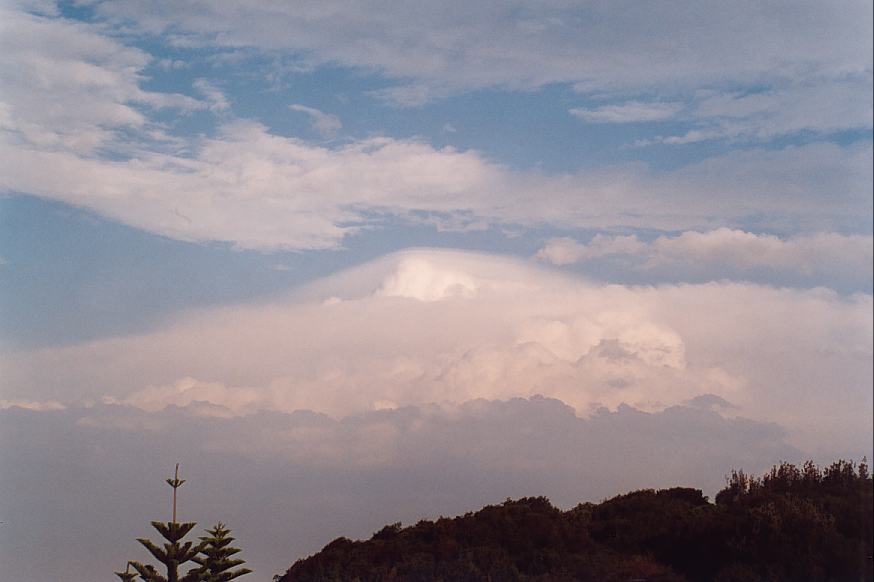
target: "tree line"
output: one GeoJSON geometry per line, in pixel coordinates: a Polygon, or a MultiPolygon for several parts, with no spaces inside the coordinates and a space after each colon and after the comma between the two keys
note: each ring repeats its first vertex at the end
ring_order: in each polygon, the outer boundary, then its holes
{"type": "Polygon", "coordinates": [[[759,478],[734,470],[712,504],[700,490],[680,487],[661,490],[639,490],[597,503],[583,503],[565,512],[555,507],[544,496],[511,500],[451,519],[423,520],[412,526],[387,525],[364,542],[338,538],[311,557],[297,561],[285,573],[274,578],[276,582],[342,581],[347,582],[405,581],[480,582],[551,581],[770,582],[790,581],[841,582],[872,581],[872,481],[866,460],[857,465],[842,460],[820,469],[812,461],[799,466],[782,462],[759,478]]]}
{"type": "MultiPolygon", "coordinates": [[[[874,532],[874,488],[866,459],[858,464],[841,460],[822,468],[809,461],[800,466],[782,462],[760,477],[733,470],[712,503],[699,489],[680,487],[634,491],[597,503],[582,503],[565,512],[555,507],[544,497],[529,497],[488,506],[458,517],[423,520],[408,528],[399,523],[387,525],[363,542],[340,537],[312,556],[296,561],[285,573],[274,576],[274,582],[379,582],[383,581],[504,582],[566,582],[575,581],[626,582],[795,582],[874,582],[872,555],[874,532]]],[[[177,489],[186,482],[178,477],[178,464],[173,478],[165,480],[174,492],[171,522],[151,521],[164,542],[137,539],[160,566],[130,560],[118,577],[125,582],[228,582],[249,573],[228,529],[221,521],[194,542],[184,540],[197,524],[176,521],[177,489]]]]}

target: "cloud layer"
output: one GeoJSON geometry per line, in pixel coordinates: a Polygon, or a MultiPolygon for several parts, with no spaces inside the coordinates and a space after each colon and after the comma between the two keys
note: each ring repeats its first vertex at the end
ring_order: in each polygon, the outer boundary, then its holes
{"type": "Polygon", "coordinates": [[[643,410],[659,410],[709,392],[735,405],[737,413],[786,425],[793,443],[812,451],[853,449],[869,434],[871,393],[871,295],[842,296],[821,289],[805,291],[732,283],[647,287],[597,285],[506,258],[457,252],[424,250],[396,254],[316,283],[289,298],[255,306],[228,307],[191,315],[153,333],[68,347],[6,354],[3,358],[6,399],[57,400],[66,404],[104,397],[148,410],[205,402],[204,414],[235,417],[260,411],[308,409],[340,416],[366,411],[435,402],[464,402],[475,398],[502,399],[542,394],[560,399],[584,414],[602,405],[614,408],[625,402],[643,410]]]}
{"type": "Polygon", "coordinates": [[[871,69],[871,6],[865,2],[777,2],[762,6],[759,2],[707,3],[668,0],[641,5],[624,1],[601,5],[573,2],[547,2],[534,5],[524,2],[441,3],[415,2],[401,7],[366,1],[352,6],[334,1],[292,8],[281,3],[239,2],[219,5],[198,0],[161,3],[128,0],[94,3],[100,14],[150,33],[163,33],[181,43],[216,43],[229,48],[252,47],[267,51],[291,51],[314,63],[335,63],[377,71],[411,83],[407,93],[493,86],[528,87],[566,81],[590,90],[638,89],[679,83],[684,85],[761,80],[770,77],[795,78],[812,73],[839,75],[871,69]]]}
{"type": "Polygon", "coordinates": [[[475,152],[434,148],[422,142],[377,137],[332,149],[273,134],[257,123],[238,121],[224,126],[219,138],[199,140],[192,158],[146,150],[129,160],[107,160],[6,142],[0,144],[3,188],[61,200],[158,234],[191,241],[227,240],[242,248],[334,248],[346,237],[364,228],[379,226],[387,215],[414,222],[437,221],[450,229],[480,224],[590,228],[639,227],[671,230],[755,223],[777,228],[866,229],[871,210],[871,144],[843,146],[819,144],[778,151],[761,150],[729,154],[672,171],[658,172],[633,166],[587,171],[561,177],[513,171],[486,160],[475,152]],[[38,171],[52,166],[52,173],[38,171]]]}
{"type": "Polygon", "coordinates": [[[627,407],[582,419],[559,401],[535,398],[527,400],[469,402],[463,405],[425,406],[375,412],[335,420],[312,412],[270,413],[227,419],[203,417],[196,405],[152,413],[129,407],[99,405],[91,408],[36,412],[17,408],[0,411],[0,466],[11,469],[0,472],[1,557],[6,575],[15,580],[63,579],[68,582],[85,582],[103,577],[128,559],[147,558],[134,538],[149,534],[148,520],[167,518],[170,491],[162,481],[177,461],[187,484],[180,490],[180,515],[205,527],[221,520],[230,525],[257,580],[264,580],[339,536],[366,537],[387,523],[462,513],[512,496],[547,495],[559,506],[570,507],[583,500],[598,500],[632,488],[683,485],[703,487],[710,496],[723,485],[723,474],[734,466],[758,473],[779,459],[800,459],[801,453],[787,444],[779,426],[729,418],[701,408],[682,406],[651,414],[627,407]],[[40,560],[29,559],[27,551],[33,546],[57,548],[40,560]]]}

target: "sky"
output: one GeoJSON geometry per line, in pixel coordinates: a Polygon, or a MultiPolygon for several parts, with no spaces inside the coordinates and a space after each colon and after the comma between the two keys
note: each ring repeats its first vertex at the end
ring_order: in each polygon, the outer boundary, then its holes
{"type": "Polygon", "coordinates": [[[10,580],[90,582],[147,555],[134,539],[149,535],[148,520],[169,518],[169,489],[162,481],[181,462],[180,516],[208,527],[221,519],[232,528],[257,581],[265,581],[339,536],[366,537],[388,523],[454,515],[511,497],[546,495],[563,508],[644,487],[689,485],[713,496],[733,467],[759,473],[777,462],[872,457],[872,6],[865,1],[587,1],[375,2],[0,0],[0,559],[10,580]]]}

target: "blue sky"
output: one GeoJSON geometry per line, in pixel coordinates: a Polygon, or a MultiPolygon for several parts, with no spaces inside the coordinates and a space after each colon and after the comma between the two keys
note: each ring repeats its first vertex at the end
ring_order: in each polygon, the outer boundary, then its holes
{"type": "MultiPolygon", "coordinates": [[[[241,514],[238,527],[267,544],[253,556],[263,580],[340,533],[365,534],[394,519],[391,500],[370,477],[383,469],[401,482],[418,483],[437,466],[460,480],[423,511],[455,512],[512,494],[553,494],[564,503],[645,485],[655,470],[623,476],[609,436],[599,454],[585,449],[585,437],[567,445],[611,478],[570,488],[561,476],[577,478],[559,455],[541,461],[532,449],[521,474],[506,448],[490,457],[454,438],[453,419],[492,442],[527,442],[521,427],[540,426],[542,443],[561,439],[562,430],[627,431],[634,451],[686,446],[689,453],[656,480],[715,487],[706,460],[758,470],[787,457],[824,459],[871,455],[872,261],[872,10],[870,2],[537,2],[288,3],[270,1],[2,0],[0,4],[0,368],[0,411],[14,426],[3,462],[20,463],[26,443],[43,443],[20,474],[63,473],[127,471],[139,435],[209,480],[238,458],[271,485],[259,497],[280,495],[277,474],[309,480],[306,503],[283,505],[271,527],[300,518],[313,526],[277,549],[241,514]],[[365,493],[359,504],[328,482],[350,464],[365,493]],[[461,490],[487,464],[492,470],[473,496],[461,490]],[[224,430],[236,435],[230,450],[211,445],[224,430]],[[329,511],[328,526],[317,526],[307,507],[329,511]],[[513,473],[509,490],[493,476],[513,473]],[[167,428],[168,413],[186,426],[167,428]],[[412,438],[421,423],[429,438],[412,438]]],[[[20,520],[25,480],[0,481],[0,520],[20,520]]],[[[126,545],[107,540],[98,560],[77,565],[70,581],[94,579],[126,545]]],[[[58,533],[20,523],[0,531],[0,548],[25,534],[46,542],[58,533]]],[[[15,552],[17,580],[58,577],[51,562],[36,572],[15,552]]],[[[61,508],[88,498],[87,487],[53,502],[61,508]]],[[[413,520],[419,500],[411,493],[401,517],[413,520]]],[[[114,541],[141,535],[118,526],[114,541]]],[[[100,530],[99,514],[83,528],[100,530]]]]}

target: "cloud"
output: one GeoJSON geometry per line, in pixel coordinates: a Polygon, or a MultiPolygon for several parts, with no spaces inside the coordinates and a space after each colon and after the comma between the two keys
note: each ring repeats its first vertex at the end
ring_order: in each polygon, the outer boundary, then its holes
{"type": "Polygon", "coordinates": [[[339,118],[335,115],[325,113],[317,109],[299,104],[293,104],[288,107],[293,110],[307,114],[312,120],[313,129],[324,137],[332,137],[336,135],[338,131],[342,128],[342,124],[339,118]]]}
{"type": "Polygon", "coordinates": [[[248,2],[219,5],[198,0],[164,3],[127,0],[95,3],[99,15],[152,34],[181,33],[202,44],[307,54],[316,62],[341,64],[369,71],[375,70],[410,84],[389,89],[408,101],[426,93],[496,86],[529,88],[557,82],[574,83],[586,91],[688,86],[716,83],[755,83],[764,79],[795,79],[814,74],[835,75],[871,69],[871,6],[865,2],[778,2],[763,6],[756,2],[707,2],[665,1],[644,5],[626,0],[598,6],[584,3],[544,3],[500,2],[432,4],[420,1],[400,7],[365,1],[352,7],[331,1],[303,7],[248,2]]]}
{"type": "Polygon", "coordinates": [[[689,400],[686,405],[693,408],[698,408],[708,410],[729,410],[733,407],[731,403],[720,397],[712,394],[701,394],[689,400]]]}
{"type": "Polygon", "coordinates": [[[66,408],[66,406],[55,400],[41,401],[25,400],[0,400],[0,410],[3,410],[11,408],[19,408],[34,411],[43,411],[62,410],[66,408]]]}
{"type": "MultiPolygon", "coordinates": [[[[150,56],[103,35],[100,26],[9,11],[0,67],[4,78],[0,116],[0,189],[61,200],[147,231],[187,241],[223,241],[245,249],[338,249],[349,235],[388,223],[428,224],[444,230],[535,227],[590,228],[708,229],[720,226],[845,231],[870,231],[872,146],[866,141],[848,145],[817,143],[781,149],[757,149],[726,154],[675,169],[657,170],[638,163],[553,175],[535,171],[515,171],[472,150],[438,148],[419,140],[379,137],[356,140],[334,147],[322,147],[273,132],[256,122],[224,117],[214,135],[182,138],[150,119],[151,110],[169,106],[184,111],[207,108],[227,112],[228,102],[207,80],[194,82],[206,101],[180,95],[147,91],[139,88],[150,56]]],[[[326,113],[294,106],[316,119],[316,127],[328,133],[338,127],[326,113]]],[[[178,5],[181,21],[185,21],[186,5],[178,5]]],[[[116,10],[102,4],[98,10],[116,10]]]]}
{"type": "Polygon", "coordinates": [[[692,143],[707,140],[762,141],[800,132],[826,133],[871,127],[871,31],[861,24],[871,20],[871,7],[862,1],[840,6],[827,2],[778,2],[765,8],[752,2],[692,4],[684,1],[657,2],[644,8],[630,2],[615,2],[606,7],[574,2],[524,5],[488,1],[477,6],[412,4],[400,10],[366,2],[352,9],[329,2],[318,7],[292,10],[250,2],[221,8],[196,0],[172,4],[173,19],[159,17],[149,3],[133,0],[96,3],[101,16],[156,35],[183,30],[206,46],[243,47],[271,53],[303,54],[317,63],[339,64],[387,76],[393,84],[370,93],[388,103],[410,108],[463,91],[492,87],[510,90],[529,89],[555,83],[571,83],[582,93],[626,100],[591,108],[573,108],[569,112],[589,123],[620,123],[658,121],[675,118],[692,126],[684,132],[639,141],[639,145],[692,143]],[[603,33],[621,29],[622,35],[603,33]]]}
{"type": "Polygon", "coordinates": [[[149,534],[148,521],[166,516],[169,490],[162,480],[181,461],[180,516],[206,528],[220,519],[232,528],[243,556],[263,580],[339,536],[368,537],[387,523],[455,515],[512,497],[544,494],[565,509],[585,500],[596,501],[634,488],[682,485],[702,487],[711,497],[724,483],[723,475],[733,467],[757,473],[780,460],[802,460],[802,453],[785,442],[785,433],[776,425],[726,417],[712,411],[680,406],[653,414],[627,407],[582,419],[560,401],[537,397],[504,401],[474,401],[456,405],[406,407],[335,419],[310,412],[263,413],[231,418],[200,416],[195,405],[150,413],[118,404],[38,412],[16,409],[0,410],[0,484],[3,490],[0,553],[6,576],[24,582],[53,579],[81,582],[97,579],[128,559],[147,558],[134,538],[149,534]],[[39,552],[69,531],[76,531],[47,556],[39,552]]]}
{"type": "Polygon", "coordinates": [[[46,151],[66,151],[73,155],[89,154],[112,142],[122,151],[129,150],[115,138],[117,130],[139,132],[139,139],[147,142],[164,138],[159,128],[151,123],[141,108],[154,109],[171,107],[189,111],[203,106],[198,100],[183,95],[142,90],[140,86],[142,70],[151,58],[141,50],[129,47],[102,34],[99,27],[65,19],[51,18],[26,13],[3,6],[0,10],[0,76],[0,128],[5,142],[23,148],[34,148],[46,151]]]}
{"type": "Polygon", "coordinates": [[[202,78],[194,80],[193,86],[207,99],[209,111],[220,112],[228,111],[231,105],[223,92],[207,80],[202,78]]]}
{"type": "Polygon", "coordinates": [[[620,254],[637,255],[646,249],[646,245],[634,235],[610,235],[596,234],[588,244],[584,245],[569,237],[560,237],[551,239],[535,254],[536,258],[558,265],[565,265],[602,257],[620,254]]]}
{"type": "Polygon", "coordinates": [[[444,89],[438,89],[431,85],[420,83],[415,84],[410,84],[393,86],[369,92],[370,95],[386,104],[406,108],[420,107],[439,97],[444,97],[449,93],[444,89]]]}
{"type": "Polygon", "coordinates": [[[602,106],[595,108],[573,108],[569,110],[572,115],[584,121],[591,123],[627,123],[660,121],[672,118],[683,109],[683,103],[667,103],[663,102],[649,103],[633,101],[619,104],[602,106]]]}
{"type": "Polygon", "coordinates": [[[27,192],[84,207],[135,227],[182,240],[231,242],[241,248],[337,248],[345,237],[364,228],[376,228],[389,218],[416,223],[437,218],[446,226],[463,217],[466,224],[598,228],[640,227],[672,230],[742,224],[752,221],[789,228],[807,227],[821,230],[870,228],[871,144],[844,145],[816,144],[774,151],[760,150],[728,154],[674,170],[657,172],[640,166],[590,170],[550,177],[536,172],[516,172],[486,160],[476,152],[433,147],[418,141],[372,138],[329,149],[270,133],[265,127],[245,120],[225,124],[217,137],[194,141],[190,157],[140,150],[135,158],[124,160],[87,157],[45,148],[23,147],[7,138],[0,143],[0,187],[9,191],[27,192]],[[52,166],[52,174],[38,171],[52,166]]]}
{"type": "Polygon", "coordinates": [[[241,388],[229,388],[219,383],[201,382],[193,378],[182,378],[168,386],[148,386],[119,401],[110,397],[105,400],[109,403],[117,402],[148,411],[160,411],[169,406],[184,407],[191,407],[196,414],[211,416],[230,416],[246,414],[262,409],[271,408],[257,390],[241,388]]]}
{"type": "Polygon", "coordinates": [[[544,395],[560,399],[585,415],[599,406],[614,408],[623,403],[654,412],[707,392],[733,403],[737,414],[785,425],[794,444],[812,451],[846,449],[869,434],[871,393],[872,305],[871,295],[842,296],[822,289],[792,290],[737,283],[634,287],[599,285],[508,258],[446,251],[422,250],[395,254],[312,284],[289,298],[260,305],[219,308],[191,314],[168,327],[142,335],[101,340],[74,346],[3,354],[4,398],[55,399],[68,405],[105,396],[148,410],[205,402],[217,407],[209,415],[245,415],[261,410],[312,410],[341,417],[387,407],[544,395]]]}
{"type": "Polygon", "coordinates": [[[866,269],[870,274],[872,258],[872,236],[826,233],[794,237],[784,240],[772,235],[758,235],[742,231],[721,228],[707,233],[687,232],[675,237],[660,236],[652,244],[654,251],[646,266],[653,267],[668,263],[713,263],[743,269],[762,267],[778,269],[797,270],[805,274],[836,269],[845,269],[858,272],[864,277],[866,269]]]}
{"type": "Polygon", "coordinates": [[[703,92],[689,109],[688,117],[695,126],[683,134],[666,136],[656,139],[656,142],[668,144],[685,144],[718,139],[763,141],[803,131],[827,133],[872,127],[871,83],[871,69],[863,73],[847,75],[838,79],[814,79],[806,83],[756,92],[736,93],[703,92]]]}
{"type": "Polygon", "coordinates": [[[722,277],[764,270],[780,272],[828,281],[829,277],[853,281],[863,286],[871,279],[874,248],[874,241],[870,235],[844,235],[836,233],[819,233],[811,235],[800,235],[784,239],[773,235],[753,233],[725,228],[705,232],[687,231],[674,236],[662,235],[648,243],[641,242],[635,235],[625,236],[597,234],[587,245],[570,238],[550,239],[536,254],[537,258],[559,265],[596,260],[607,258],[622,261],[631,268],[642,271],[722,273],[722,277]]]}

